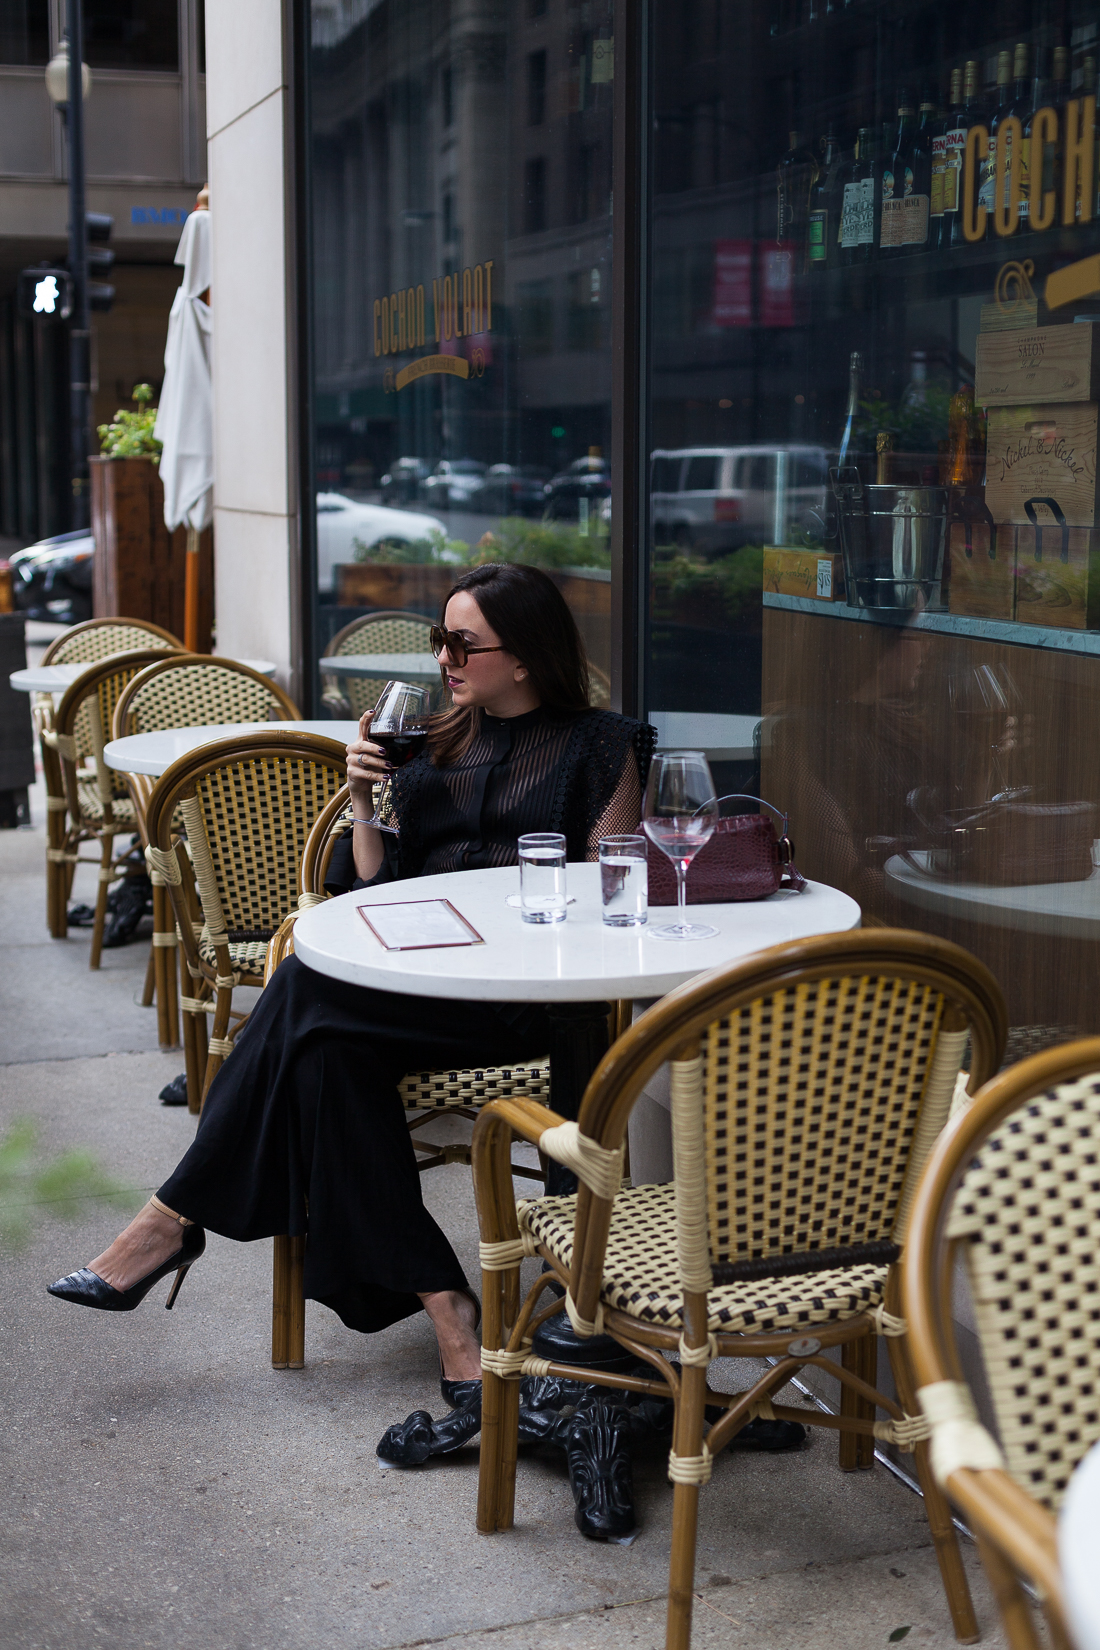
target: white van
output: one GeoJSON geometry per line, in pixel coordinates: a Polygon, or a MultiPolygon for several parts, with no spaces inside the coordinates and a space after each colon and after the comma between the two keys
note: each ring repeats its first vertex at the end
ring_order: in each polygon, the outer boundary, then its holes
{"type": "Polygon", "coordinates": [[[651,509],[654,545],[675,544],[714,556],[748,544],[783,543],[790,531],[819,524],[812,512],[824,513],[829,455],[822,446],[700,447],[653,451],[651,458],[651,509]]]}

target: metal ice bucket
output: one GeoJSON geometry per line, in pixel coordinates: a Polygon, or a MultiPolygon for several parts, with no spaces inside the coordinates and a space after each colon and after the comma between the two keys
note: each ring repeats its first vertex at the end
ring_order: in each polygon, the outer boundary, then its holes
{"type": "Polygon", "coordinates": [[[918,609],[926,606],[936,591],[942,575],[948,513],[948,491],[945,487],[864,484],[853,469],[829,473],[836,500],[848,604],[879,609],[918,609]]]}

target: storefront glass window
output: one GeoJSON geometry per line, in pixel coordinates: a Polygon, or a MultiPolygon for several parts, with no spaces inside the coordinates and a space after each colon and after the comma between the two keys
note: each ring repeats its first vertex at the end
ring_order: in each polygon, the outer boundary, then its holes
{"type": "Polygon", "coordinates": [[[923,929],[958,941],[988,961],[1009,999],[1013,1054],[1100,1027],[1093,982],[1100,925],[1097,704],[1100,687],[1100,563],[1096,521],[1097,408],[1100,403],[1100,179],[1095,102],[1098,38],[1094,9],[1074,0],[988,6],[829,0],[653,0],[653,124],[648,424],[650,467],[645,706],[670,741],[709,748],[721,790],[752,790],[789,812],[801,870],[858,898],[866,921],[923,929]]]}
{"type": "MultiPolygon", "coordinates": [[[[558,583],[582,626],[591,661],[595,699],[608,703],[610,660],[610,355],[612,35],[609,0],[593,0],[582,8],[532,0],[449,8],[424,0],[373,5],[314,5],[310,68],[316,513],[315,641],[319,658],[334,646],[369,655],[396,651],[388,642],[338,638],[348,624],[384,609],[437,617],[442,597],[462,567],[480,560],[516,559],[545,567],[558,583]]],[[[322,672],[323,700],[336,715],[371,704],[378,681],[322,672]]],[[[413,626],[408,646],[423,649],[423,634],[413,626]]]]}

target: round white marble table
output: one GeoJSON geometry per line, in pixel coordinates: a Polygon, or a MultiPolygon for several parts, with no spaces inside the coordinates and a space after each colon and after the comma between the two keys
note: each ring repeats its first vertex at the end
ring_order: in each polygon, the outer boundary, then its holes
{"type": "Polygon", "coordinates": [[[1100,1444],[1094,1444],[1078,1465],[1070,1478],[1058,1520],[1058,1552],[1062,1571],[1068,1617],[1077,1650],[1100,1650],[1100,1491],[1100,1444]]]}
{"type": "MultiPolygon", "coordinates": [[[[14,690],[30,692],[47,692],[59,695],[64,693],[84,672],[106,661],[97,660],[88,662],[41,665],[18,670],[9,674],[9,683],[14,690]]],[[[226,661],[241,663],[266,676],[273,676],[276,668],[275,662],[268,660],[245,659],[238,661],[226,661]]]]}
{"type": "MultiPolygon", "coordinates": [[[[669,941],[653,938],[646,927],[615,930],[602,924],[598,864],[570,863],[567,873],[568,891],[576,897],[565,922],[552,925],[527,924],[505,901],[518,888],[519,868],[507,867],[428,876],[339,896],[300,915],[295,927],[295,953],[309,967],[345,982],[408,994],[497,1002],[581,1003],[624,998],[656,998],[699,973],[778,943],[858,927],[862,915],[856,901],[825,885],[811,882],[803,895],[784,890],[763,901],[691,907],[691,916],[720,930],[714,938],[700,941],[669,941]],[[483,945],[413,951],[386,951],[358,914],[358,906],[447,897],[483,937],[483,945]]],[[[674,907],[650,909],[652,924],[674,921],[674,907]]]]}
{"type": "Polygon", "coordinates": [[[440,681],[440,664],[429,651],[425,653],[364,654],[350,654],[322,658],[319,667],[322,672],[353,677],[367,677],[407,681],[412,683],[425,682],[438,685],[440,681]]]}
{"type": "MultiPolygon", "coordinates": [[[[888,858],[885,867],[886,878],[896,894],[919,908],[1023,932],[1096,940],[1100,923],[1100,871],[1083,881],[1004,887],[948,880],[914,867],[901,855],[888,858]]],[[[926,862],[926,854],[919,850],[912,855],[919,868],[926,862]]]]}
{"type": "Polygon", "coordinates": [[[288,720],[280,721],[194,726],[136,734],[108,743],[104,748],[104,760],[109,767],[120,771],[159,777],[178,759],[199,747],[217,740],[260,731],[284,732],[293,731],[321,735],[345,746],[358,737],[358,722],[350,720],[288,720]]]}

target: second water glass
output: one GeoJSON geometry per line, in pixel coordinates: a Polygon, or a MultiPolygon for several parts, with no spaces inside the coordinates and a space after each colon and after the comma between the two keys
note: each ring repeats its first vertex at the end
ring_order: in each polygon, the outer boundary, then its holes
{"type": "Polygon", "coordinates": [[[631,927],[646,924],[648,916],[648,869],[645,838],[639,834],[600,838],[599,846],[602,907],[602,920],[605,925],[616,927],[631,927]]]}
{"type": "Polygon", "coordinates": [[[522,921],[530,923],[548,924],[565,921],[567,913],[566,867],[566,837],[559,833],[531,833],[518,837],[522,921]]]}

